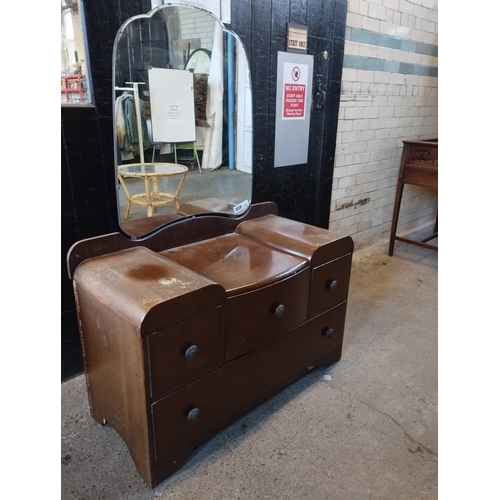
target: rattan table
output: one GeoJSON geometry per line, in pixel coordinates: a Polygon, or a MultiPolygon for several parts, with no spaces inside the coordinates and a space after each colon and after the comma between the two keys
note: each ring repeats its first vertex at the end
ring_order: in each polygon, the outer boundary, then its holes
{"type": "Polygon", "coordinates": [[[153,210],[160,206],[175,203],[176,209],[179,209],[178,197],[186,176],[188,169],[186,166],[173,163],[137,163],[118,166],[118,178],[127,198],[127,206],[124,219],[128,219],[131,206],[133,204],[147,207],[147,217],[153,216],[153,210]],[[160,192],[158,186],[158,179],[172,176],[180,176],[179,182],[172,192],[160,192]],[[144,186],[144,192],[135,194],[131,194],[125,182],[125,178],[139,178],[143,180],[144,186]]]}

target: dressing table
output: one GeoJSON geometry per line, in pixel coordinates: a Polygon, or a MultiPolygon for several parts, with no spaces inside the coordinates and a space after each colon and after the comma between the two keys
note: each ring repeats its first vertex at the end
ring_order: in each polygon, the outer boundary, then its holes
{"type": "Polygon", "coordinates": [[[151,488],[180,468],[199,444],[316,366],[327,366],[341,358],[353,244],[350,237],[341,237],[326,230],[279,217],[274,203],[252,205],[248,213],[240,219],[192,218],[168,226],[154,236],[139,242],[129,240],[117,233],[78,242],[71,249],[68,257],[69,273],[73,277],[91,414],[98,423],[108,422],[125,441],[139,473],[151,488]]]}
{"type": "MultiPolygon", "coordinates": [[[[200,444],[316,366],[328,366],[341,358],[353,248],[352,238],[279,216],[278,207],[272,202],[253,204],[242,214],[233,214],[234,199],[202,198],[179,209],[177,218],[152,215],[144,224],[122,224],[123,231],[78,241],[70,249],[67,259],[69,277],[73,280],[90,410],[96,422],[111,425],[125,442],[139,474],[153,488],[180,468],[200,444]],[[147,228],[148,234],[126,234],[125,228],[147,228]],[[220,212],[206,213],[207,207],[218,207],[220,212]]],[[[139,20],[180,14],[171,6],[161,6],[139,20]]]]}

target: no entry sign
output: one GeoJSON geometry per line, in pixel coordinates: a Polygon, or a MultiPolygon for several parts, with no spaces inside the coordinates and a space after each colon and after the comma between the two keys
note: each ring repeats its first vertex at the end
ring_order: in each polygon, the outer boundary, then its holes
{"type": "Polygon", "coordinates": [[[283,93],[283,110],[282,119],[305,119],[305,111],[307,91],[308,71],[308,65],[285,62],[283,69],[284,82],[283,93]]]}
{"type": "Polygon", "coordinates": [[[279,51],[277,63],[276,98],[275,150],[274,167],[280,167],[307,164],[310,127],[312,78],[314,73],[313,55],[290,52],[283,52],[279,51]]]}

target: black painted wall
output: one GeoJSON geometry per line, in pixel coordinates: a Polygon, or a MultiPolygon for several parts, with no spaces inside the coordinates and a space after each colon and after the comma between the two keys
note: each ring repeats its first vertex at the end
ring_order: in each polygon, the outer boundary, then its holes
{"type": "Polygon", "coordinates": [[[115,197],[112,102],[112,53],[115,34],[124,21],[134,15],[149,11],[151,3],[147,0],[83,0],[88,40],[89,58],[92,74],[95,108],[61,107],[61,137],[62,247],[61,295],[62,299],[62,339],[61,364],[63,380],[82,371],[83,367],[72,284],[67,275],[65,260],[67,252],[73,243],[81,239],[118,231],[118,216],[115,197]]]}
{"type": "MultiPolygon", "coordinates": [[[[240,36],[248,52],[253,86],[254,124],[254,163],[253,202],[272,200],[277,203],[283,216],[322,227],[328,228],[342,68],[347,0],[232,0],[231,29],[240,36]],[[277,52],[286,50],[286,30],[288,22],[309,26],[308,53],[314,55],[314,83],[320,74],[328,98],[320,112],[311,114],[308,164],[274,169],[274,142],[277,52]],[[321,55],[328,51],[329,57],[326,61],[321,55]]],[[[66,254],[72,244],[78,240],[118,230],[113,158],[112,84],[111,78],[112,52],[115,33],[128,17],[151,10],[149,0],[84,0],[90,62],[92,73],[95,108],[61,108],[62,217],[62,381],[81,372],[83,368],[72,285],[67,275],[65,264],[66,254]]]]}
{"type": "Polygon", "coordinates": [[[307,223],[327,228],[329,220],[335,142],[339,104],[347,9],[347,0],[249,0],[233,2],[231,29],[239,35],[249,54],[253,87],[254,109],[254,166],[253,202],[272,200],[278,204],[281,215],[307,223]],[[323,109],[318,113],[311,113],[308,165],[274,168],[274,143],[277,67],[277,52],[286,50],[286,29],[289,22],[308,26],[308,54],[314,55],[314,68],[313,87],[319,74],[327,93],[327,100],[323,109]],[[326,49],[330,58],[325,61],[321,56],[326,49]]]}

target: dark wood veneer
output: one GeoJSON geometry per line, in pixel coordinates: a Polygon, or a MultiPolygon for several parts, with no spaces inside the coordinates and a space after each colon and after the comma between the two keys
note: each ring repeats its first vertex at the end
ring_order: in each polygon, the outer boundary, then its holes
{"type": "Polygon", "coordinates": [[[131,242],[117,233],[80,242],[74,245],[68,256],[68,270],[73,279],[91,414],[98,423],[108,422],[126,443],[138,471],[148,485],[153,487],[180,468],[195,448],[211,436],[317,365],[325,366],[339,360],[341,356],[352,255],[352,240],[323,229],[278,217],[274,203],[253,207],[244,218],[232,219],[211,217],[185,220],[176,225],[168,226],[144,241],[131,242]]]}

